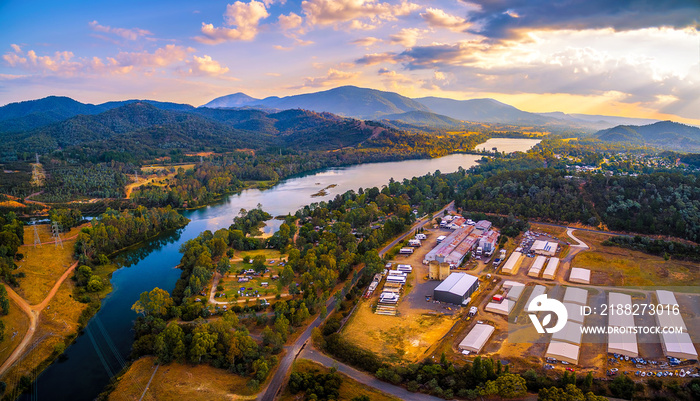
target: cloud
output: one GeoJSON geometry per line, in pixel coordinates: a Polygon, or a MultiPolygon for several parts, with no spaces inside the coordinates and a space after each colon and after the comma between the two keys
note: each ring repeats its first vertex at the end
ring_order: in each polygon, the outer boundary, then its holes
{"type": "Polygon", "coordinates": [[[476,10],[469,12],[467,20],[475,25],[475,32],[491,38],[514,38],[532,29],[585,29],[612,28],[618,31],[623,31],[651,27],[670,27],[679,28],[692,27],[699,28],[698,19],[698,0],[674,0],[661,3],[639,0],[614,1],[606,0],[573,0],[553,3],[549,0],[519,0],[515,1],[469,0],[468,3],[478,6],[476,10]]]}
{"type": "Polygon", "coordinates": [[[91,22],[90,21],[89,25],[91,29],[97,32],[108,33],[113,34],[122,38],[125,39],[134,41],[140,38],[153,35],[150,31],[138,28],[133,28],[129,29],[125,28],[113,28],[109,26],[101,25],[95,20],[91,22]]]}
{"type": "Polygon", "coordinates": [[[302,7],[306,16],[307,23],[311,26],[332,26],[339,27],[339,24],[344,23],[344,27],[351,29],[373,29],[380,21],[392,21],[401,16],[405,16],[421,7],[416,4],[405,1],[395,5],[384,2],[379,2],[375,0],[303,0],[302,7]],[[370,22],[359,21],[359,19],[364,19],[370,22]]]}
{"type": "Polygon", "coordinates": [[[302,17],[292,12],[288,15],[280,14],[278,18],[278,23],[280,27],[284,30],[290,30],[300,27],[303,21],[302,17]]]}
{"type": "Polygon", "coordinates": [[[460,32],[465,30],[471,25],[463,18],[451,15],[440,9],[434,8],[427,8],[425,12],[419,15],[426,21],[429,26],[437,28],[445,28],[453,31],[460,32]]]}
{"type": "Polygon", "coordinates": [[[229,72],[229,68],[221,65],[220,63],[214,60],[209,56],[205,55],[201,57],[194,55],[192,59],[188,64],[190,65],[188,72],[192,75],[219,76],[225,74],[229,72]]]}
{"type": "Polygon", "coordinates": [[[312,87],[320,87],[332,85],[336,84],[340,82],[352,80],[356,78],[359,74],[359,72],[351,72],[343,71],[332,68],[330,68],[325,76],[319,77],[308,77],[304,78],[304,83],[300,86],[295,88],[312,87]]]}
{"type": "Polygon", "coordinates": [[[168,67],[183,62],[194,49],[170,44],[151,52],[121,52],[112,57],[75,58],[74,54],[68,51],[56,52],[52,55],[39,55],[33,50],[23,52],[19,46],[13,46],[14,52],[4,54],[3,59],[9,66],[41,74],[61,76],[74,76],[92,74],[125,74],[133,71],[168,67]]]}
{"type": "Polygon", "coordinates": [[[392,44],[399,44],[405,47],[411,47],[415,45],[417,41],[422,35],[426,31],[416,28],[403,28],[398,33],[389,36],[389,42],[392,44]]]}
{"type": "Polygon", "coordinates": [[[254,0],[247,3],[237,1],[232,4],[228,4],[224,16],[226,25],[235,27],[236,28],[216,27],[212,24],[202,23],[201,32],[203,36],[194,37],[196,41],[207,44],[217,44],[233,40],[249,41],[254,39],[258,32],[260,20],[269,17],[265,4],[254,0]]]}
{"type": "Polygon", "coordinates": [[[368,47],[380,42],[382,40],[374,37],[366,37],[364,38],[357,39],[349,43],[355,45],[364,47],[368,47]]]}
{"type": "Polygon", "coordinates": [[[385,52],[383,53],[376,53],[368,54],[359,59],[355,60],[357,64],[370,66],[386,62],[394,64],[398,62],[397,57],[397,53],[389,52],[385,52]]]}

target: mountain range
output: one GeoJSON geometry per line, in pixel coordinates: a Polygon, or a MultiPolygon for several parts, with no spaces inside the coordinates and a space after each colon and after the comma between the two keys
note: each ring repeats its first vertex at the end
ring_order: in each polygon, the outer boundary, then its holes
{"type": "Polygon", "coordinates": [[[685,152],[688,151],[696,151],[700,150],[700,128],[695,127],[671,121],[662,121],[651,124],[639,126],[635,125],[619,125],[615,127],[599,131],[594,135],[599,139],[606,141],[617,142],[624,142],[639,145],[647,145],[685,152]]]}
{"type": "Polygon", "coordinates": [[[214,99],[201,107],[215,108],[235,108],[244,107],[266,109],[283,109],[298,108],[322,112],[328,112],[352,118],[394,121],[421,126],[430,126],[436,121],[441,121],[441,126],[458,129],[463,122],[515,125],[542,126],[553,125],[587,129],[591,132],[621,124],[637,124],[652,123],[659,120],[647,119],[633,119],[622,117],[578,114],[552,113],[529,113],[493,99],[458,100],[436,97],[427,97],[412,99],[395,93],[351,86],[343,86],[332,89],[311,93],[281,97],[270,97],[263,99],[256,99],[240,92],[214,99]],[[455,120],[448,125],[446,118],[455,120]]]}

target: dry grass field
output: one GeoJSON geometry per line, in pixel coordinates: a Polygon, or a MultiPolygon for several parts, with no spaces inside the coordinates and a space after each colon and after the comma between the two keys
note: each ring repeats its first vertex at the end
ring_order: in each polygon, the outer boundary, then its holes
{"type": "Polygon", "coordinates": [[[416,361],[420,359],[427,350],[447,333],[455,322],[455,317],[438,314],[432,315],[419,312],[403,313],[399,316],[386,316],[373,313],[370,300],[362,300],[342,332],[343,337],[356,345],[392,360],[416,361]]]}
{"type": "Polygon", "coordinates": [[[602,246],[602,242],[610,236],[606,235],[581,231],[577,231],[575,235],[591,247],[591,249],[581,252],[575,256],[572,262],[573,267],[588,268],[592,270],[592,284],[601,285],[630,286],[691,286],[700,284],[700,277],[697,273],[697,263],[672,260],[667,261],[660,257],[651,255],[641,252],[613,246],[602,246]]]}
{"type": "MultiPolygon", "coordinates": [[[[44,244],[40,246],[34,247],[34,233],[32,226],[26,226],[24,232],[24,241],[26,245],[21,247],[19,252],[24,254],[24,258],[16,264],[20,267],[15,272],[25,274],[25,278],[19,278],[20,287],[16,289],[17,293],[25,299],[29,304],[34,305],[43,301],[60,276],[74,263],[73,256],[75,241],[75,237],[82,227],[75,227],[67,233],[61,234],[63,241],[63,247],[57,247],[53,244],[44,244]]],[[[48,242],[53,240],[48,225],[37,226],[41,242],[48,242]]]]}
{"type": "Polygon", "coordinates": [[[29,326],[29,318],[10,297],[10,311],[8,315],[2,317],[1,319],[5,326],[4,337],[3,341],[0,344],[0,361],[5,361],[21,341],[29,326]]]}
{"type": "MultiPolygon", "coordinates": [[[[364,395],[368,396],[371,401],[397,401],[399,399],[367,386],[339,372],[342,378],[342,383],[340,387],[338,401],[346,401],[356,397],[364,395]]],[[[305,372],[316,371],[319,373],[327,373],[331,370],[323,366],[312,361],[304,359],[300,359],[293,364],[293,372],[305,372]]],[[[281,401],[295,401],[304,399],[304,395],[301,393],[294,395],[287,390],[282,393],[281,401]]]]}
{"type": "MultiPolygon", "coordinates": [[[[192,366],[185,364],[172,363],[167,365],[160,366],[154,377],[148,390],[143,398],[144,401],[167,400],[208,401],[255,400],[254,391],[246,387],[247,379],[230,373],[225,370],[205,365],[192,366]]],[[[111,401],[139,400],[153,372],[155,357],[143,357],[133,362],[130,368],[119,380],[115,390],[107,398],[111,401]]]]}

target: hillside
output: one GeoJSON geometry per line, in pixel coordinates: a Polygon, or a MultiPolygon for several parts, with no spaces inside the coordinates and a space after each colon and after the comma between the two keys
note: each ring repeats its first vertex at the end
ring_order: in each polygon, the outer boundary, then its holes
{"type": "Polygon", "coordinates": [[[541,116],[537,114],[522,111],[512,106],[497,101],[493,99],[483,99],[455,100],[446,98],[432,97],[414,99],[434,112],[456,119],[469,121],[508,124],[532,124],[541,125],[557,121],[549,117],[541,116]]]}
{"type": "Polygon", "coordinates": [[[695,151],[700,150],[700,128],[690,126],[670,121],[662,121],[652,124],[639,126],[631,125],[621,125],[608,129],[597,132],[594,136],[604,141],[627,142],[639,145],[650,145],[672,150],[685,151],[695,151]]]}
{"type": "Polygon", "coordinates": [[[249,96],[241,92],[233,94],[219,97],[207,103],[200,107],[213,108],[234,108],[252,104],[261,100],[249,96]]]}
{"type": "MultiPolygon", "coordinates": [[[[229,95],[233,101],[238,102],[234,107],[241,106],[253,106],[262,108],[283,110],[292,109],[302,109],[320,112],[327,112],[343,116],[365,119],[379,118],[385,115],[417,110],[422,111],[431,111],[426,107],[411,99],[395,93],[351,86],[344,86],[324,91],[284,97],[270,97],[265,99],[252,101],[248,103],[240,103],[240,99],[245,99],[248,95],[240,94],[229,95]]],[[[204,105],[206,107],[222,107],[211,105],[224,103],[225,96],[204,105]]]]}
{"type": "Polygon", "coordinates": [[[56,96],[50,96],[45,98],[8,104],[4,106],[0,107],[0,132],[19,132],[34,129],[78,115],[87,115],[96,114],[105,110],[97,105],[81,103],[68,97],[56,96]]]}
{"type": "Polygon", "coordinates": [[[272,146],[282,146],[299,149],[326,150],[355,145],[367,139],[373,131],[356,120],[342,118],[328,113],[318,113],[302,110],[289,110],[272,114],[257,110],[192,109],[188,112],[162,110],[149,103],[134,102],[94,115],[80,115],[30,131],[4,134],[0,151],[4,155],[20,152],[36,152],[44,154],[59,149],[80,149],[80,153],[101,154],[108,152],[120,152],[133,157],[164,153],[173,150],[193,151],[208,150],[229,151],[242,148],[260,149],[272,146]]]}
{"type": "Polygon", "coordinates": [[[463,122],[443,115],[422,111],[410,111],[404,113],[387,115],[382,117],[382,120],[391,121],[396,121],[408,124],[417,125],[421,125],[433,127],[448,128],[456,128],[462,126],[463,122]]]}

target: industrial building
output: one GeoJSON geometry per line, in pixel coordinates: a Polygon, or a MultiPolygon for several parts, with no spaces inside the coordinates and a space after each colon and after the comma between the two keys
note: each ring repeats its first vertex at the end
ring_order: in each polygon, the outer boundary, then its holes
{"type": "Polygon", "coordinates": [[[591,273],[589,269],[579,268],[572,268],[570,272],[569,281],[570,282],[582,284],[590,284],[590,279],[591,273]]]}
{"type": "Polygon", "coordinates": [[[576,304],[582,306],[586,306],[587,304],[588,291],[586,290],[574,287],[567,287],[563,299],[563,303],[571,303],[576,304]]]}
{"type": "Polygon", "coordinates": [[[466,273],[452,273],[441,283],[434,289],[433,298],[435,300],[460,305],[479,288],[479,283],[478,278],[466,273]]]}
{"type": "MultiPolygon", "coordinates": [[[[687,330],[684,320],[680,314],[674,314],[672,310],[660,314],[656,314],[657,325],[664,327],[683,327],[685,332],[679,333],[664,333],[660,334],[660,339],[663,351],[666,356],[681,359],[698,359],[697,351],[687,330]]],[[[671,291],[657,290],[656,293],[657,300],[659,304],[672,306],[678,304],[674,294],[671,291]]]]}
{"type": "Polygon", "coordinates": [[[524,308],[525,312],[529,312],[528,308],[530,304],[537,296],[542,295],[546,293],[546,287],[542,285],[536,285],[533,289],[530,296],[527,301],[524,308]]]}
{"type": "Polygon", "coordinates": [[[537,278],[538,277],[539,277],[542,270],[545,264],[547,258],[545,256],[539,255],[535,260],[532,265],[528,272],[528,276],[537,278]]]}
{"type": "Polygon", "coordinates": [[[568,320],[565,326],[561,330],[557,332],[552,335],[551,341],[555,342],[564,342],[576,345],[581,345],[582,330],[582,324],[578,323],[568,320]]]}
{"type": "Polygon", "coordinates": [[[464,338],[460,343],[458,347],[460,351],[469,351],[473,353],[479,353],[496,329],[493,326],[485,324],[476,324],[464,338]]]}
{"type": "Polygon", "coordinates": [[[480,231],[481,234],[485,233],[492,228],[492,224],[490,221],[484,220],[480,220],[474,225],[475,230],[480,231]]]}
{"type": "Polygon", "coordinates": [[[442,260],[443,262],[448,263],[453,266],[460,266],[466,257],[478,243],[480,237],[478,233],[472,232],[459,244],[455,247],[451,253],[442,260]]]}
{"type": "Polygon", "coordinates": [[[513,252],[504,265],[502,269],[502,274],[509,274],[513,275],[517,274],[517,272],[520,266],[521,262],[523,258],[523,253],[515,251],[517,252],[513,252]]]}
{"type": "Polygon", "coordinates": [[[545,356],[549,358],[553,358],[559,360],[567,362],[571,364],[578,364],[578,360],[580,352],[580,346],[564,342],[551,341],[547,349],[545,356]]]}
{"type": "Polygon", "coordinates": [[[474,229],[472,225],[456,230],[449,235],[441,242],[429,252],[425,255],[424,262],[426,264],[432,261],[444,262],[446,257],[464,240],[465,240],[474,229]]]}
{"type": "Polygon", "coordinates": [[[553,242],[541,240],[535,240],[531,246],[531,250],[535,253],[539,255],[549,256],[553,256],[556,254],[558,247],[558,242],[553,242]]]}
{"type": "Polygon", "coordinates": [[[491,255],[495,251],[497,244],[499,233],[490,229],[489,231],[479,238],[478,247],[482,249],[482,252],[486,255],[491,255]]]}
{"type": "MultiPolygon", "coordinates": [[[[619,329],[622,328],[631,327],[635,326],[633,314],[618,313],[612,314],[611,312],[608,316],[608,326],[612,328],[608,332],[608,353],[615,353],[632,357],[639,357],[637,338],[635,333],[619,329]],[[613,329],[618,327],[618,330],[613,329]]],[[[612,292],[608,294],[608,304],[612,308],[617,308],[617,305],[632,305],[632,299],[630,295],[612,292]]]]}
{"type": "Polygon", "coordinates": [[[556,274],[558,267],[559,267],[560,259],[556,257],[551,257],[542,275],[542,278],[550,280],[553,280],[556,274]]]}
{"type": "Polygon", "coordinates": [[[585,316],[583,315],[582,306],[580,305],[566,302],[564,305],[566,307],[568,314],[568,321],[579,323],[583,325],[585,316]]]}
{"type": "Polygon", "coordinates": [[[505,281],[502,286],[502,290],[507,292],[501,301],[495,301],[488,303],[485,307],[486,311],[503,315],[509,315],[514,307],[525,288],[524,284],[512,281],[505,281]]]}

